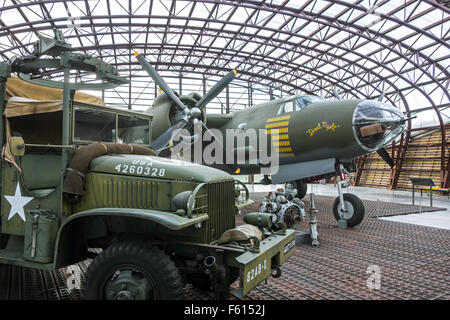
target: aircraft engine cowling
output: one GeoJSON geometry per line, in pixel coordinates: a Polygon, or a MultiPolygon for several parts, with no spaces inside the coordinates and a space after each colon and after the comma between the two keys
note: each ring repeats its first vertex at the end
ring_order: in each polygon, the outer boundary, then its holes
{"type": "MultiPolygon", "coordinates": [[[[167,94],[161,92],[155,100],[152,107],[148,108],[145,112],[153,115],[152,126],[152,141],[156,140],[161,135],[170,127],[179,121],[183,117],[183,113],[179,110],[167,94]]],[[[196,102],[202,98],[198,93],[192,93],[181,96],[175,92],[175,93],[184,104],[190,109],[194,107],[196,102]]],[[[199,119],[206,123],[206,115],[203,107],[202,114],[199,119]]],[[[191,123],[184,128],[193,133],[193,124],[191,123]]]]}

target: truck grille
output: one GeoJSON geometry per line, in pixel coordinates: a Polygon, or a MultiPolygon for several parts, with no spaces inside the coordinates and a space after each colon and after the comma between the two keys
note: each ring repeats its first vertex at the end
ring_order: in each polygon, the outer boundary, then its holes
{"type": "Polygon", "coordinates": [[[206,228],[206,239],[208,243],[216,240],[221,236],[223,232],[235,227],[234,193],[234,181],[224,181],[220,182],[209,183],[205,186],[207,194],[207,210],[209,217],[206,228]]]}

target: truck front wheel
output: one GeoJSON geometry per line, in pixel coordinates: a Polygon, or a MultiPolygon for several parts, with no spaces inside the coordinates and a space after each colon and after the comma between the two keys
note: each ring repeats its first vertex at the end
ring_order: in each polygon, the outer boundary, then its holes
{"type": "Polygon", "coordinates": [[[112,245],[97,256],[88,267],[83,284],[82,291],[82,295],[84,299],[95,300],[151,300],[161,299],[168,300],[183,299],[183,287],[180,274],[173,261],[162,251],[154,247],[148,247],[143,244],[129,241],[124,241],[112,245]]]}

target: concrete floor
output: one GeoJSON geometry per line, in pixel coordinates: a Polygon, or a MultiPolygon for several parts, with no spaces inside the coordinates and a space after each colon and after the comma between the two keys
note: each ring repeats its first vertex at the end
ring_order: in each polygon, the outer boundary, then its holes
{"type": "MultiPolygon", "coordinates": [[[[381,219],[406,223],[443,229],[450,230],[450,199],[446,196],[440,196],[433,194],[433,207],[443,208],[442,211],[387,217],[379,218],[381,219]]],[[[345,189],[345,192],[354,193],[363,200],[367,200],[389,202],[408,204],[412,204],[412,195],[411,191],[381,189],[365,187],[350,187],[345,189]]],[[[338,193],[337,188],[332,184],[308,184],[308,193],[313,192],[318,195],[336,197],[338,193]]],[[[284,186],[282,185],[258,185],[246,185],[251,192],[268,192],[284,186]]],[[[415,205],[430,206],[430,198],[425,191],[421,197],[420,191],[416,191],[415,196],[415,205]]]]}

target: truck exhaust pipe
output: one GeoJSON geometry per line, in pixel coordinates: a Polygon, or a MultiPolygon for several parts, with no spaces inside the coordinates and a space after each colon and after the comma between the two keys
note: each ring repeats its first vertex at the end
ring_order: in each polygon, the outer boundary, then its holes
{"type": "Polygon", "coordinates": [[[213,256],[209,256],[204,259],[204,263],[203,263],[207,270],[210,272],[214,279],[218,279],[219,277],[219,271],[216,262],[216,258],[213,256]]]}

